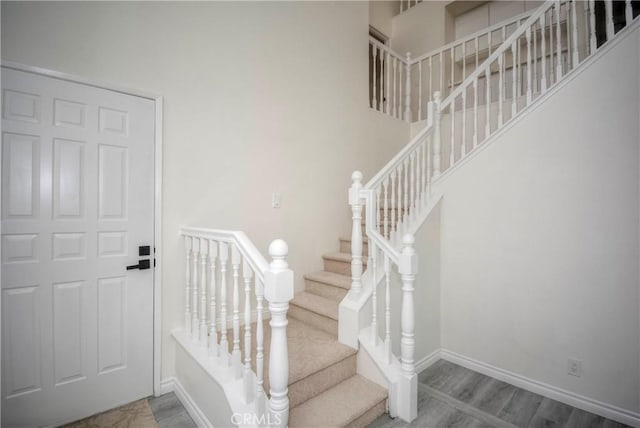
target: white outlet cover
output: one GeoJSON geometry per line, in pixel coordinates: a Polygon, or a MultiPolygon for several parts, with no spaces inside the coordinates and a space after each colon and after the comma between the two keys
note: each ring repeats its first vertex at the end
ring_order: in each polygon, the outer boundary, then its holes
{"type": "Polygon", "coordinates": [[[582,371],[582,361],[574,358],[569,358],[568,361],[568,365],[567,370],[568,374],[573,376],[580,377],[581,377],[582,371]]]}

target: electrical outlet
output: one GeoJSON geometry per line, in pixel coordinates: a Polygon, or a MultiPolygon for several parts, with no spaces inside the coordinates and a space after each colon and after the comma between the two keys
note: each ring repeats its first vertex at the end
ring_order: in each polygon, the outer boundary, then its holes
{"type": "Polygon", "coordinates": [[[277,193],[272,193],[272,208],[280,208],[281,204],[281,195],[277,193]]]}
{"type": "Polygon", "coordinates": [[[582,371],[582,361],[577,359],[572,358],[568,358],[568,374],[573,376],[580,377],[581,377],[582,371]]]}

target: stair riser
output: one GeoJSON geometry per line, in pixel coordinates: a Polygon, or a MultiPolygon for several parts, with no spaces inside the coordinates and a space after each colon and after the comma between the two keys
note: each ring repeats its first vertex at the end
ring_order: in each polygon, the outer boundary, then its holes
{"type": "Polygon", "coordinates": [[[357,363],[356,354],[315,373],[289,386],[290,408],[293,408],[329,389],[333,387],[356,374],[357,368],[357,363]]]}
{"type": "MultiPolygon", "coordinates": [[[[342,275],[351,276],[351,262],[345,262],[334,260],[324,259],[324,269],[325,271],[337,273],[342,275]]],[[[364,266],[363,269],[364,271],[364,266]]]]}
{"type": "Polygon", "coordinates": [[[305,282],[305,291],[333,300],[339,303],[345,296],[347,294],[348,290],[330,285],[306,279],[305,282]]]}
{"type": "Polygon", "coordinates": [[[368,426],[380,416],[386,413],[386,400],[383,400],[370,409],[356,420],[347,425],[347,428],[364,428],[368,426]]]}
{"type": "Polygon", "coordinates": [[[338,324],[336,320],[311,312],[292,303],[290,306],[288,316],[294,318],[337,337],[338,335],[338,324]]]}
{"type": "MultiPolygon", "coordinates": [[[[344,253],[351,254],[352,249],[351,248],[351,242],[352,241],[349,240],[345,241],[340,241],[340,252],[344,253]]],[[[367,243],[363,243],[362,253],[364,256],[368,256],[368,245],[367,243]]]]}

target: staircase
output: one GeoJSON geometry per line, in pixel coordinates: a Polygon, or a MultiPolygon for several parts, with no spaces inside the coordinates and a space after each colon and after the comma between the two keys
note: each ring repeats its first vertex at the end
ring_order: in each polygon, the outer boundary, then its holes
{"type": "Polygon", "coordinates": [[[340,252],[323,255],[325,270],[305,275],[305,291],[296,295],[290,303],[289,315],[290,319],[289,327],[290,371],[289,396],[291,409],[289,427],[364,427],[386,411],[387,390],[356,373],[356,350],[338,342],[338,306],[351,286],[351,257],[348,240],[342,238],[340,252]],[[346,396],[350,404],[343,404],[346,396]]]}
{"type": "Polygon", "coordinates": [[[507,25],[498,26],[485,35],[473,35],[438,52],[405,61],[385,47],[372,42],[372,63],[382,71],[373,74],[371,107],[403,120],[426,120],[426,125],[388,164],[365,184],[361,173],[354,171],[349,196],[353,221],[351,238],[339,238],[339,251],[323,255],[324,270],[305,274],[305,290],[293,297],[293,275],[286,264],[287,244],[275,240],[270,249],[272,263],[268,264],[243,233],[184,228],[186,263],[184,332],[175,332],[174,337],[224,389],[233,411],[268,417],[239,425],[248,426],[331,427],[364,427],[386,412],[409,423],[417,416],[417,391],[414,284],[418,267],[413,236],[440,199],[439,184],[483,147],[555,89],[616,36],[617,32],[638,24],[638,4],[625,1],[624,27],[614,28],[615,7],[605,0],[603,13],[597,13],[591,2],[551,1],[509,23],[517,27],[507,35],[507,25]],[[475,57],[475,66],[456,69],[457,52],[475,57]],[[401,305],[391,302],[390,293],[394,289],[401,293],[401,305]],[[391,328],[391,317],[401,318],[399,332],[391,328]],[[595,26],[600,20],[608,23],[603,29],[595,26]],[[357,366],[360,361],[368,361],[367,368],[357,366]],[[419,95],[411,100],[411,87],[419,95]],[[448,51],[449,63],[442,61],[448,51]],[[262,302],[268,301],[268,313],[262,302]],[[476,51],[466,51],[473,44],[476,51]]]}

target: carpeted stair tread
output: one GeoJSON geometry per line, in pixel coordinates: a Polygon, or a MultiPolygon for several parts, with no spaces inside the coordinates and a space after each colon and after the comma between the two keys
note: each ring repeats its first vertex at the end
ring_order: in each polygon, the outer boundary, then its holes
{"type": "Polygon", "coordinates": [[[289,357],[289,384],[292,384],[316,372],[343,360],[355,354],[356,350],[337,341],[334,336],[294,319],[290,318],[287,330],[289,357]]]}
{"type": "MultiPolygon", "coordinates": [[[[338,342],[334,336],[300,321],[294,318],[288,317],[287,334],[287,341],[289,356],[289,385],[299,381],[341,361],[356,354],[357,350],[338,342]]],[[[268,372],[269,366],[271,331],[269,320],[265,320],[263,324],[264,338],[264,372],[265,392],[269,392],[268,372]]],[[[256,323],[251,323],[252,337],[251,361],[253,370],[256,371],[256,323]]],[[[240,347],[244,363],[244,327],[241,327],[241,334],[240,347]]],[[[227,333],[229,342],[229,353],[232,353],[233,329],[229,329],[227,333]]]]}
{"type": "MultiPolygon", "coordinates": [[[[329,253],[325,254],[322,256],[324,260],[331,260],[346,263],[351,263],[352,255],[348,253],[334,252],[336,253],[329,253]]],[[[363,265],[367,265],[367,261],[365,257],[364,256],[362,260],[363,265]]]]}
{"type": "Polygon", "coordinates": [[[304,278],[308,280],[326,284],[344,289],[349,290],[351,286],[351,277],[348,276],[326,271],[318,271],[320,272],[315,272],[304,275],[304,278]]]}
{"type": "Polygon", "coordinates": [[[338,319],[338,306],[335,301],[307,292],[301,292],[295,296],[291,303],[292,304],[312,312],[337,321],[338,319]]]}
{"type": "Polygon", "coordinates": [[[359,375],[355,375],[348,379],[290,410],[289,427],[345,427],[356,421],[387,398],[387,390],[359,375]]]}

